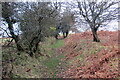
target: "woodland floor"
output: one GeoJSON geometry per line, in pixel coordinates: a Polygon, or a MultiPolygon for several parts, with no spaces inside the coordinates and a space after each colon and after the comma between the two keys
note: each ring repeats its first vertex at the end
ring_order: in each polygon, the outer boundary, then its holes
{"type": "Polygon", "coordinates": [[[44,78],[48,77],[46,78],[115,78],[119,79],[120,77],[119,71],[120,67],[120,66],[118,66],[120,58],[120,55],[118,41],[119,37],[118,36],[118,31],[113,32],[109,31],[99,31],[98,33],[99,39],[100,37],[101,42],[97,43],[92,41],[92,33],[90,32],[86,32],[74,34],[70,34],[68,37],[63,40],[60,40],[56,41],[55,39],[51,38],[46,41],[47,42],[41,43],[42,47],[41,52],[46,55],[44,56],[35,58],[31,58],[27,55],[23,53],[21,53],[18,56],[19,52],[18,52],[14,49],[13,48],[8,50],[6,48],[2,49],[3,51],[3,71],[4,77],[8,77],[7,76],[12,74],[13,78],[40,78],[40,77],[44,78]],[[5,62],[5,66],[4,64],[5,62]],[[9,65],[9,69],[8,67],[9,65]]]}

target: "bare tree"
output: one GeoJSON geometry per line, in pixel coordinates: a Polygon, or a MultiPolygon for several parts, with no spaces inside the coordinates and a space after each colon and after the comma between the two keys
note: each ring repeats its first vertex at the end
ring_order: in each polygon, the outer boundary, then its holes
{"type": "Polygon", "coordinates": [[[8,25],[8,28],[10,32],[11,36],[15,41],[17,48],[18,51],[23,51],[23,49],[19,42],[20,38],[19,40],[19,36],[14,33],[13,24],[17,22],[14,18],[14,11],[16,7],[15,3],[7,2],[2,2],[2,17],[4,18],[4,22],[5,20],[8,25]]]}
{"type": "Polygon", "coordinates": [[[22,38],[24,42],[24,46],[26,46],[27,50],[28,48],[29,54],[30,56],[34,56],[32,55],[37,52],[39,50],[38,48],[40,47],[38,46],[40,41],[41,43],[44,39],[46,37],[50,36],[51,32],[50,34],[50,28],[51,26],[55,26],[56,24],[56,18],[57,14],[59,14],[57,10],[58,9],[57,5],[54,6],[54,5],[49,2],[40,2],[36,3],[32,2],[34,3],[26,3],[26,5],[28,5],[26,9],[24,11],[22,17],[21,15],[20,24],[20,28],[22,32],[22,38]],[[50,7],[53,6],[55,7],[50,7]]]}
{"type": "Polygon", "coordinates": [[[81,16],[89,25],[93,34],[93,41],[98,42],[100,42],[100,39],[98,38],[97,31],[99,27],[105,24],[106,24],[112,20],[116,19],[117,18],[118,8],[119,7],[116,7],[112,6],[118,3],[118,2],[111,1],[107,2],[101,1],[90,2],[89,0],[85,0],[82,2],[76,2],[78,3],[79,13],[81,16]]]}
{"type": "Polygon", "coordinates": [[[58,36],[61,31],[63,34],[63,38],[66,38],[68,36],[70,28],[74,25],[74,22],[75,18],[73,12],[70,10],[72,9],[68,7],[67,4],[64,3],[63,5],[67,5],[63,7],[65,8],[64,12],[62,12],[60,17],[58,25],[56,27],[56,31],[55,38],[58,39],[58,36]]]}

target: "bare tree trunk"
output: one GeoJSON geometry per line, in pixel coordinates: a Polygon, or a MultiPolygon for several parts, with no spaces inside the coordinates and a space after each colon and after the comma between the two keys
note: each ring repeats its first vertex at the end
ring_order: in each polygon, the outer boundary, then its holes
{"type": "Polygon", "coordinates": [[[17,48],[18,51],[23,51],[24,50],[21,46],[19,42],[19,37],[18,36],[14,38],[17,48]]]}
{"type": "Polygon", "coordinates": [[[97,33],[97,29],[92,29],[93,37],[93,41],[98,42],[100,42],[100,38],[99,40],[97,33]]]}
{"type": "Polygon", "coordinates": [[[15,36],[12,23],[10,20],[6,20],[8,24],[8,28],[12,37],[15,41],[17,48],[18,51],[23,51],[23,49],[20,44],[19,42],[19,38],[16,34],[15,36]]]}
{"type": "Polygon", "coordinates": [[[39,34],[38,36],[33,38],[30,43],[29,46],[30,53],[29,54],[32,58],[34,54],[35,53],[36,53],[39,48],[39,42],[41,41],[41,37],[39,36],[40,35],[42,34],[39,34]]]}

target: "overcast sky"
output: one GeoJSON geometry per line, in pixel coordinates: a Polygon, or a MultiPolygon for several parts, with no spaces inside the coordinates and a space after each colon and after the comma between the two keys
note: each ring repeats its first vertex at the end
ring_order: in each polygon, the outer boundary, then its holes
{"type": "MultiPolygon", "coordinates": [[[[109,31],[115,31],[115,30],[118,30],[118,22],[117,21],[112,21],[106,26],[101,28],[99,28],[99,30],[109,30],[109,31]]],[[[81,28],[81,25],[75,25],[76,27],[78,27],[79,30],[83,32],[84,31],[84,28],[81,28]]],[[[0,22],[0,26],[2,26],[2,28],[6,29],[7,28],[7,25],[3,25],[3,24],[1,24],[2,22],[0,22]]],[[[19,28],[17,27],[18,26],[17,24],[14,24],[14,29],[16,32],[19,28]]],[[[69,1],[69,2],[74,0],[57,0],[57,1],[61,1],[61,2],[69,1]]],[[[56,1],[56,0],[43,0],[43,1],[56,1]]],[[[33,1],[34,2],[35,0],[24,0],[24,3],[25,1],[33,1]]],[[[11,1],[11,0],[6,0],[6,1],[11,1]]],[[[118,6],[118,4],[116,5],[115,6],[117,7],[118,6]]],[[[0,33],[2,33],[2,31],[0,31],[0,33]]],[[[42,0],[39,0],[39,1],[42,1],[42,0]]],[[[4,2],[5,0],[3,0],[4,2]]],[[[21,0],[22,2],[23,0],[21,0]]],[[[36,0],[37,2],[38,0],[36,0]]],[[[13,1],[13,0],[12,0],[13,1]]],[[[20,1],[20,0],[19,1],[20,1]]],[[[108,0],[109,1],[109,0],[108,0]]]]}

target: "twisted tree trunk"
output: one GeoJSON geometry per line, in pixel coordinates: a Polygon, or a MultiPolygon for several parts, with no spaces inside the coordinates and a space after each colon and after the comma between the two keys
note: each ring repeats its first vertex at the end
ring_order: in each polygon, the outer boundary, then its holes
{"type": "Polygon", "coordinates": [[[19,40],[19,36],[14,34],[13,25],[13,24],[9,19],[8,17],[6,20],[6,21],[8,24],[8,28],[12,37],[14,40],[16,44],[18,52],[19,51],[23,51],[23,49],[19,42],[20,38],[19,40]]]}
{"type": "Polygon", "coordinates": [[[100,42],[100,39],[98,38],[97,29],[96,28],[92,28],[93,40],[95,42],[100,42]]]}

